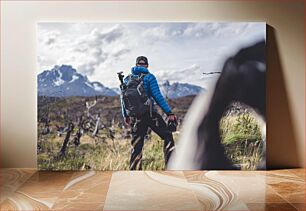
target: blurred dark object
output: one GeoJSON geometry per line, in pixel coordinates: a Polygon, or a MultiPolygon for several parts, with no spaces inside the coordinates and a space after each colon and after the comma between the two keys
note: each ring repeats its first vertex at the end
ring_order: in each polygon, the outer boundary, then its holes
{"type": "Polygon", "coordinates": [[[168,120],[168,125],[167,126],[169,131],[174,132],[176,131],[177,127],[177,121],[173,120],[168,120]]]}
{"type": "Polygon", "coordinates": [[[185,131],[188,135],[182,136],[178,143],[184,146],[192,145],[192,147],[182,147],[177,151],[170,168],[172,170],[221,170],[239,169],[240,167],[232,163],[226,155],[224,147],[221,142],[220,131],[220,121],[226,111],[233,102],[239,102],[251,107],[261,120],[262,141],[264,142],[262,163],[256,168],[261,169],[265,169],[265,144],[266,134],[265,130],[266,112],[266,44],[264,40],[248,47],[240,49],[238,53],[228,58],[223,66],[222,71],[211,96],[206,93],[197,97],[203,97],[204,101],[200,98],[196,101],[197,103],[190,112],[194,119],[189,119],[189,121],[184,123],[185,131]]]}

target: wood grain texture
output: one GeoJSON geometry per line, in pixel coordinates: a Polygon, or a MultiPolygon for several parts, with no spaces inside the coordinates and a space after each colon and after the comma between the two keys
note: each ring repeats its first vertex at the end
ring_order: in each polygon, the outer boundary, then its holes
{"type": "Polygon", "coordinates": [[[91,171],[65,171],[59,172],[37,171],[33,169],[1,169],[0,176],[2,184],[0,210],[305,210],[305,169],[291,169],[267,171],[156,171],[119,171],[113,172],[91,171]]]}

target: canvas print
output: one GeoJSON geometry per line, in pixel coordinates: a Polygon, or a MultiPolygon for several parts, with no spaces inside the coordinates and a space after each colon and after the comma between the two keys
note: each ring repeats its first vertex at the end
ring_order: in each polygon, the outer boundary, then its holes
{"type": "Polygon", "coordinates": [[[266,100],[266,24],[259,22],[207,22],[113,23],[96,22],[92,23],[82,22],[73,23],[39,22],[37,26],[37,160],[39,170],[174,170],[227,169],[246,170],[265,169],[265,156],[266,136],[265,132],[266,100]]]}

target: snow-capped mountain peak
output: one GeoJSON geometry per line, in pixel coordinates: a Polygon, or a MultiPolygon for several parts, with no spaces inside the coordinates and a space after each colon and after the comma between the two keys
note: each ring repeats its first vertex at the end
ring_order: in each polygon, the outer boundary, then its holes
{"type": "Polygon", "coordinates": [[[37,79],[38,81],[38,95],[49,96],[61,97],[72,96],[93,96],[97,95],[114,96],[118,94],[110,89],[104,86],[99,82],[90,82],[86,76],[79,73],[70,65],[56,65],[50,70],[46,70],[39,74],[37,79]]]}
{"type": "Polygon", "coordinates": [[[199,86],[193,85],[192,84],[175,82],[171,84],[167,79],[166,81],[164,81],[159,85],[160,87],[161,93],[162,91],[163,96],[171,99],[188,96],[191,95],[196,95],[201,91],[205,91],[205,89],[199,86]]]}
{"type": "MultiPolygon", "coordinates": [[[[66,97],[69,96],[94,96],[98,95],[109,96],[115,96],[121,93],[119,87],[110,89],[97,81],[91,82],[86,76],[79,73],[70,65],[56,65],[50,70],[46,70],[41,73],[37,76],[38,88],[38,95],[41,96],[66,97]]],[[[182,97],[190,95],[197,95],[204,88],[186,83],[181,83],[177,82],[171,83],[167,80],[162,82],[159,86],[162,93],[165,97],[170,98],[175,98],[182,97]]]]}

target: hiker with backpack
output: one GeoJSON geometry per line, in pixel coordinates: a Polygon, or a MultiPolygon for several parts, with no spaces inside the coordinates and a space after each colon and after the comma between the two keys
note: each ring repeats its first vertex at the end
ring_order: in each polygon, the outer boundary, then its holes
{"type": "Polygon", "coordinates": [[[164,152],[165,166],[167,166],[168,161],[175,147],[172,133],[176,128],[177,120],[176,116],[172,113],[170,108],[160,91],[156,78],[148,69],[148,59],[142,55],[136,58],[136,66],[132,67],[130,74],[123,80],[123,76],[120,72],[118,76],[121,82],[121,98],[122,116],[123,114],[125,124],[131,126],[132,141],[131,142],[132,148],[130,162],[130,170],[142,170],[142,151],[144,143],[144,138],[146,135],[148,128],[151,128],[158,136],[164,140],[164,145],[163,150],[164,152]],[[156,102],[167,116],[168,126],[162,117],[157,111],[153,103],[156,102]]]}

